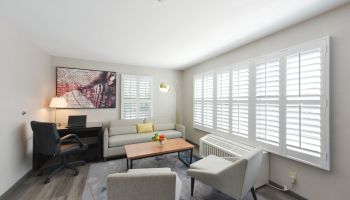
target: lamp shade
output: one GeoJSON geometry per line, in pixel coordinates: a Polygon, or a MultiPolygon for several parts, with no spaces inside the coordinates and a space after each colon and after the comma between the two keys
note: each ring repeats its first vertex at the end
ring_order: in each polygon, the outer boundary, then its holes
{"type": "Polygon", "coordinates": [[[67,107],[67,103],[65,99],[62,97],[53,97],[50,103],[49,107],[54,108],[63,108],[67,107]]]}
{"type": "Polygon", "coordinates": [[[170,87],[170,85],[169,84],[165,82],[161,82],[159,88],[161,92],[167,93],[169,91],[170,87]]]}

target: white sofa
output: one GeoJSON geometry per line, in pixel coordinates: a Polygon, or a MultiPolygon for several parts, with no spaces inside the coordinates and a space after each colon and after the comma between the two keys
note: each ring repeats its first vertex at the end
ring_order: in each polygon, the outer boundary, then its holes
{"type": "Polygon", "coordinates": [[[173,123],[170,119],[166,118],[158,118],[156,119],[149,119],[141,120],[143,119],[131,120],[118,120],[110,122],[109,128],[105,128],[104,135],[104,148],[103,153],[105,159],[115,156],[120,156],[125,155],[124,145],[131,144],[146,142],[150,142],[154,132],[144,133],[137,133],[137,124],[144,123],[153,123],[154,127],[154,131],[165,135],[167,139],[181,138],[185,138],[185,127],[181,125],[173,123]]]}

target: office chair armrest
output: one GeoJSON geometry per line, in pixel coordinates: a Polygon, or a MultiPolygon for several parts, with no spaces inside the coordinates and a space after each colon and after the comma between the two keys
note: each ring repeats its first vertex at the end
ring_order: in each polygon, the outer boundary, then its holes
{"type": "Polygon", "coordinates": [[[61,142],[65,140],[71,138],[75,138],[73,139],[77,140],[81,147],[85,146],[84,145],[80,139],[76,134],[69,134],[67,135],[66,135],[60,138],[60,140],[61,142]]]}

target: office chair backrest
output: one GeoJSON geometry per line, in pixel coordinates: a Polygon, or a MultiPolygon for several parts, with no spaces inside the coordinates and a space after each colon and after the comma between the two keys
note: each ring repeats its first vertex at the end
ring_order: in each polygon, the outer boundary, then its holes
{"type": "Polygon", "coordinates": [[[59,138],[60,138],[56,128],[56,125],[53,123],[42,122],[32,121],[31,123],[32,131],[33,129],[34,144],[37,148],[38,153],[40,153],[46,155],[52,155],[59,154],[60,144],[59,138]]]}

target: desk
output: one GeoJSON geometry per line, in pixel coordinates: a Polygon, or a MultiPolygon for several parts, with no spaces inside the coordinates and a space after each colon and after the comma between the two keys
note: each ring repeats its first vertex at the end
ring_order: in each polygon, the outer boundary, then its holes
{"type": "MultiPolygon", "coordinates": [[[[88,122],[85,127],[70,128],[66,128],[67,124],[62,124],[56,128],[61,137],[69,134],[76,134],[81,139],[83,143],[88,144],[88,147],[82,158],[86,161],[100,161],[103,156],[103,126],[102,122],[88,122]]],[[[40,168],[51,156],[46,156],[36,153],[36,149],[33,145],[33,169],[35,170],[40,168]]],[[[33,135],[33,144],[36,139],[35,135],[33,135]]]]}

